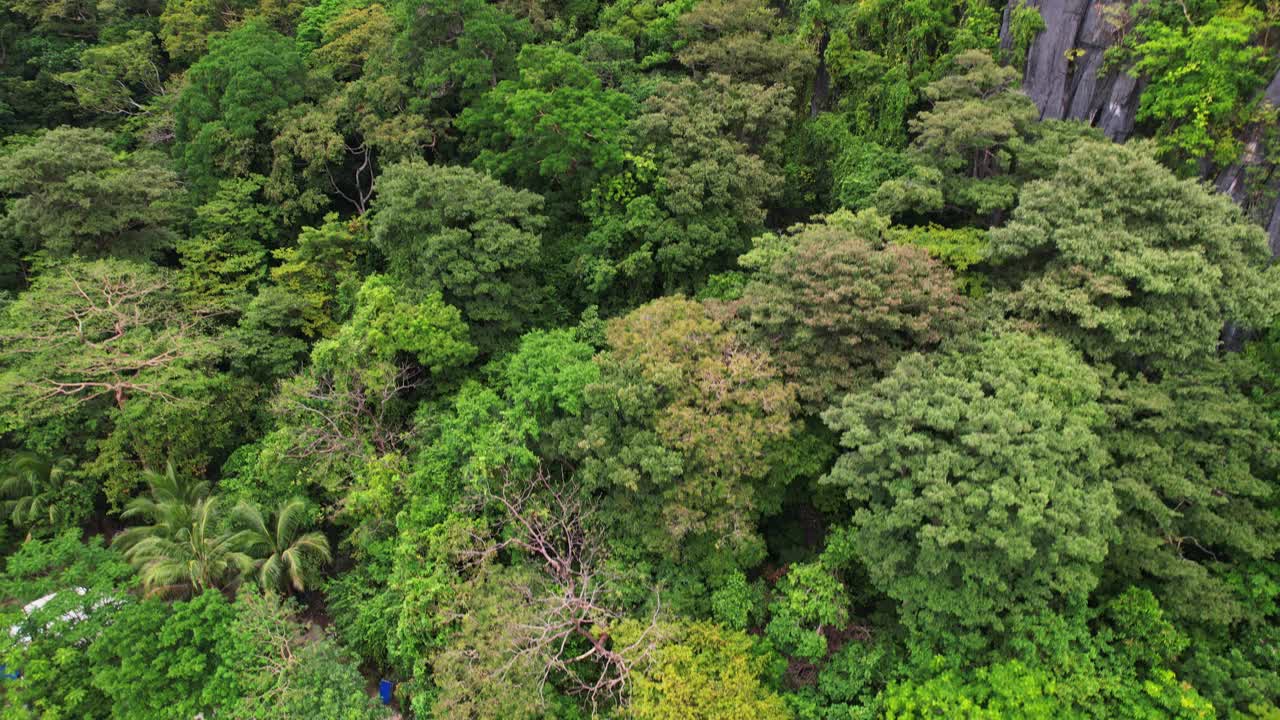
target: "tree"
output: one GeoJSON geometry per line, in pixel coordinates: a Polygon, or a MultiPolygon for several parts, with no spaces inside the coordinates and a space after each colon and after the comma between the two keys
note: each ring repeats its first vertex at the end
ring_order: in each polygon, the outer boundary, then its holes
{"type": "Polygon", "coordinates": [[[304,95],[305,69],[301,53],[292,39],[279,34],[260,21],[251,21],[213,41],[207,53],[187,71],[183,88],[174,109],[175,153],[198,191],[206,196],[212,193],[220,179],[269,172],[270,121],[274,114],[301,100],[304,95]]]}
{"type": "Polygon", "coordinates": [[[1085,142],[1062,161],[1053,177],[1025,186],[1011,224],[992,231],[990,256],[1004,300],[1016,315],[1035,321],[1073,343],[1091,360],[1111,362],[1129,370],[1162,370],[1212,355],[1227,321],[1255,327],[1274,314],[1276,299],[1273,271],[1265,271],[1269,257],[1265,234],[1226,198],[1193,181],[1177,179],[1140,147],[1085,142]]]}
{"type": "Polygon", "coordinates": [[[779,584],[775,598],[770,606],[770,620],[765,632],[778,649],[790,656],[814,662],[826,659],[830,649],[828,635],[842,632],[849,623],[849,602],[844,585],[821,563],[800,563],[790,566],[779,584]]]}
{"type": "Polygon", "coordinates": [[[600,79],[586,67],[582,60],[560,47],[529,45],[518,55],[519,78],[501,82],[461,114],[456,125],[478,152],[475,164],[498,177],[507,178],[522,186],[552,195],[566,193],[575,211],[576,205],[599,179],[620,172],[630,140],[628,122],[635,108],[631,98],[622,92],[604,88],[600,79]]]}
{"type": "Polygon", "coordinates": [[[79,529],[67,530],[52,538],[28,540],[6,557],[4,570],[0,577],[0,594],[18,607],[6,611],[6,623],[18,631],[0,634],[0,663],[22,672],[21,682],[6,681],[5,692],[0,697],[0,715],[16,718],[43,717],[99,719],[109,717],[110,701],[93,683],[93,665],[86,661],[85,648],[110,625],[130,600],[129,591],[136,580],[132,569],[119,554],[103,547],[100,536],[81,542],[79,529]],[[28,615],[19,608],[41,598],[47,599],[28,615]]]}
{"type": "Polygon", "coordinates": [[[1121,537],[1111,551],[1107,564],[1120,581],[1153,586],[1170,614],[1187,622],[1219,627],[1234,624],[1253,613],[1232,589],[1228,569],[1273,556],[1280,547],[1280,523],[1276,515],[1276,494],[1272,482],[1277,462],[1274,423],[1244,397],[1233,367],[1208,367],[1150,381],[1140,376],[1118,378],[1108,386],[1105,398],[1114,428],[1105,435],[1114,465],[1108,470],[1121,508],[1121,537]]]}
{"type": "Polygon", "coordinates": [[[670,628],[670,639],[657,650],[654,663],[637,675],[632,692],[631,713],[640,720],[729,720],[733,718],[755,718],[759,720],[787,720],[793,717],[782,697],[770,687],[769,674],[771,662],[767,651],[757,647],[751,636],[705,623],[691,623],[670,628]]]}
{"type": "Polygon", "coordinates": [[[273,156],[271,193],[311,213],[327,206],[334,195],[362,215],[367,210],[383,165],[420,155],[438,144],[444,122],[426,116],[403,56],[395,51],[396,21],[382,4],[341,9],[329,4],[314,6],[316,19],[328,12],[338,13],[316,30],[320,44],[309,55],[317,85],[314,102],[297,103],[277,116],[278,133],[272,143],[273,156]]]}
{"type": "Polygon", "coordinates": [[[203,712],[211,714],[220,703],[225,681],[219,649],[220,641],[233,617],[233,608],[221,592],[209,591],[170,605],[156,598],[144,600],[121,612],[81,656],[93,669],[94,683],[109,699],[110,717],[125,720],[184,720],[203,712]]]}
{"type": "Polygon", "coordinates": [[[293,498],[281,504],[267,520],[258,506],[241,501],[233,510],[233,521],[247,532],[241,535],[244,552],[254,559],[258,583],[263,589],[305,591],[316,587],[318,567],[332,561],[328,539],[318,531],[303,532],[310,509],[303,498],[293,498]]]}
{"type": "Polygon", "coordinates": [[[765,85],[779,84],[796,87],[812,69],[814,62],[811,48],[797,38],[789,37],[776,9],[759,0],[712,0],[696,4],[677,19],[678,50],[676,56],[682,64],[698,73],[714,73],[732,77],[736,80],[765,85]]]}
{"type": "Polygon", "coordinates": [[[80,522],[87,512],[92,499],[90,492],[75,474],[75,460],[69,456],[45,457],[32,452],[16,452],[0,462],[0,497],[5,498],[0,507],[13,525],[33,533],[56,532],[80,522]]]}
{"type": "Polygon", "coordinates": [[[615,529],[611,536],[616,543],[637,546],[651,553],[688,553],[691,560],[747,567],[759,560],[762,548],[755,521],[777,509],[781,499],[780,478],[771,474],[771,454],[793,433],[794,389],[786,383],[767,352],[753,348],[700,304],[678,296],[659,299],[607,324],[608,350],[597,357],[601,380],[585,387],[584,422],[574,453],[581,455],[580,475],[589,488],[600,488],[611,495],[602,513],[615,529]]]}
{"type": "Polygon", "coordinates": [[[968,657],[1004,642],[1012,620],[1080,605],[1097,584],[1102,560],[1115,533],[1116,501],[1103,473],[1107,457],[1099,433],[1104,428],[1100,379],[1065,344],[1050,338],[1009,333],[980,339],[973,348],[936,357],[908,356],[880,383],[849,396],[822,416],[846,449],[822,484],[844,490],[852,508],[854,554],[866,567],[872,583],[899,603],[899,616],[913,634],[915,645],[968,657]]]}
{"type": "Polygon", "coordinates": [[[444,113],[455,112],[474,101],[477,97],[510,75],[514,69],[516,52],[533,36],[528,23],[511,15],[502,6],[481,0],[427,0],[423,2],[401,0],[392,6],[392,12],[404,29],[399,41],[400,52],[405,55],[412,70],[415,84],[433,106],[444,113]]]}
{"type": "Polygon", "coordinates": [[[83,414],[94,415],[114,409],[117,414],[138,396],[151,396],[168,403],[180,403],[193,374],[201,372],[218,353],[214,341],[203,332],[203,319],[183,307],[168,271],[125,260],[105,259],[93,261],[74,261],[48,269],[7,310],[0,332],[0,360],[5,364],[0,379],[0,427],[6,430],[36,428],[38,424],[83,414]]]}
{"type": "Polygon", "coordinates": [[[274,244],[279,219],[275,211],[258,198],[264,179],[259,176],[222,180],[211,199],[196,208],[191,237],[178,241],[177,250],[183,266],[177,280],[184,294],[194,306],[217,311],[236,312],[245,305],[253,290],[267,277],[267,246],[274,244]]]}
{"type": "Polygon", "coordinates": [[[1072,145],[1083,138],[1100,138],[1099,134],[1082,123],[1056,121],[1038,122],[1039,112],[1032,100],[1018,88],[1019,71],[996,63],[988,53],[972,49],[955,57],[955,71],[927,85],[923,92],[932,105],[908,122],[914,137],[906,157],[912,166],[879,186],[870,201],[883,211],[894,216],[939,213],[986,225],[999,224],[1015,203],[1019,188],[1030,180],[1049,176],[1072,145]]]}
{"type": "Polygon", "coordinates": [[[102,44],[86,49],[79,57],[80,70],[59,74],[58,80],[70,86],[81,106],[92,111],[109,114],[131,116],[150,112],[144,102],[152,95],[165,94],[165,75],[158,55],[157,38],[153,33],[141,30],[129,30],[124,40],[110,44],[102,44]]]}
{"type": "Polygon", "coordinates": [[[466,168],[430,165],[420,160],[408,160],[387,168],[381,176],[372,224],[373,242],[387,260],[389,273],[412,291],[442,293],[445,301],[461,310],[479,345],[491,349],[500,337],[517,331],[530,322],[540,304],[534,271],[539,257],[540,233],[546,222],[539,213],[543,199],[530,192],[512,189],[478,172],[466,168]]]}
{"type": "Polygon", "coordinates": [[[1264,85],[1269,61],[1265,48],[1251,44],[1254,36],[1271,22],[1259,10],[1247,6],[1214,14],[1206,23],[1187,27],[1170,26],[1158,20],[1141,25],[1141,39],[1134,49],[1138,59],[1133,70],[1151,79],[1143,91],[1136,119],[1157,123],[1156,141],[1162,153],[1188,175],[1197,172],[1196,162],[1206,158],[1223,167],[1237,160],[1242,148],[1235,134],[1256,116],[1256,92],[1264,85]]]}
{"type": "Polygon", "coordinates": [[[219,715],[260,720],[286,720],[303,716],[324,720],[375,720],[388,717],[390,712],[364,691],[366,683],[357,666],[330,637],[311,638],[311,626],[299,621],[297,604],[271,593],[258,593],[246,587],[238,593],[232,607],[234,614],[217,640],[217,652],[221,659],[220,674],[231,675],[229,692],[219,699],[219,715]]]}
{"type": "Polygon", "coordinates": [[[76,254],[89,258],[111,256],[146,259],[171,248],[175,238],[171,227],[179,220],[175,199],[180,193],[178,178],[156,152],[117,153],[110,148],[111,136],[103,130],[59,127],[0,157],[0,192],[14,196],[6,205],[4,237],[21,257],[40,251],[57,260],[76,254]]]}
{"type": "Polygon", "coordinates": [[[749,282],[735,308],[754,338],[768,348],[806,403],[820,410],[860,383],[887,373],[904,353],[933,349],[945,339],[962,333],[965,323],[965,305],[952,274],[920,249],[887,241],[882,227],[875,227],[875,219],[840,211],[818,223],[793,228],[776,258],[768,262],[749,282]]]}
{"type": "Polygon", "coordinates": [[[593,225],[578,253],[577,268],[587,299],[627,308],[663,292],[694,289],[710,274],[725,267],[747,248],[748,239],[762,231],[766,203],[778,193],[781,182],[778,163],[792,95],[788,88],[732,82],[727,76],[713,75],[701,81],[660,82],[631,125],[638,145],[621,174],[602,182],[585,208],[593,225]]]}
{"type": "Polygon", "coordinates": [[[467,329],[457,309],[445,304],[438,293],[430,293],[416,302],[405,296],[402,287],[383,276],[370,276],[359,291],[353,316],[334,336],[314,345],[311,367],[283,383],[271,406],[281,423],[278,430],[290,456],[310,464],[309,482],[334,492],[371,463],[400,451],[404,423],[411,407],[406,398],[427,377],[442,378],[473,359],[476,349],[467,339],[467,329]]]}
{"type": "Polygon", "coordinates": [[[333,213],[325,216],[323,224],[316,226],[303,226],[294,245],[273,251],[273,256],[280,263],[270,270],[271,277],[279,288],[302,303],[300,329],[307,337],[328,337],[338,330],[341,320],[354,309],[356,295],[362,282],[361,267],[368,250],[367,225],[361,222],[343,222],[333,213]]]}
{"type": "Polygon", "coordinates": [[[124,530],[113,541],[113,547],[120,549],[127,560],[137,568],[144,586],[151,595],[199,594],[209,589],[221,589],[235,584],[252,569],[253,561],[238,548],[245,542],[243,534],[224,531],[217,497],[208,496],[208,484],[202,481],[178,477],[171,464],[164,473],[148,472],[146,478],[151,496],[133,499],[121,515],[122,519],[142,518],[150,523],[124,530]]]}

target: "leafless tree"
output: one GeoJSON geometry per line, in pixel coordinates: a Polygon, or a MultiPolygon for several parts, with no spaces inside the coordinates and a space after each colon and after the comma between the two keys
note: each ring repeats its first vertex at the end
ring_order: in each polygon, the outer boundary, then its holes
{"type": "Polygon", "coordinates": [[[416,366],[404,362],[379,386],[367,386],[358,374],[339,383],[330,373],[318,373],[306,375],[285,386],[274,404],[277,415],[295,418],[296,432],[292,456],[302,458],[322,456],[331,457],[363,453],[366,447],[371,447],[381,456],[397,449],[402,438],[401,428],[388,413],[396,398],[401,397],[418,385],[421,373],[416,366]]]}
{"type": "Polygon", "coordinates": [[[648,662],[658,642],[658,621],[661,604],[657,591],[647,626],[632,643],[618,648],[609,631],[626,617],[614,604],[613,579],[603,568],[602,546],[591,527],[592,508],[583,502],[573,488],[555,480],[542,466],[530,475],[518,477],[506,472],[496,488],[482,493],[482,500],[505,510],[506,539],[496,543],[477,538],[477,549],[467,553],[473,562],[485,560],[502,551],[519,550],[533,560],[547,583],[517,588],[534,611],[532,618],[515,629],[517,652],[508,665],[534,659],[542,668],[541,684],[545,685],[554,676],[566,685],[568,692],[585,696],[595,707],[604,702],[623,703],[632,672],[648,662]]]}

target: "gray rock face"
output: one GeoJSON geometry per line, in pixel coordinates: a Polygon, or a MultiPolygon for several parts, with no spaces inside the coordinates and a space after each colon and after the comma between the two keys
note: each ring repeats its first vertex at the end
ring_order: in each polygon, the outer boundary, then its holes
{"type": "MultiPolygon", "coordinates": [[[[1248,214],[1267,228],[1273,256],[1280,256],[1280,169],[1267,160],[1266,135],[1270,128],[1260,123],[1245,128],[1241,138],[1245,146],[1240,160],[1219,172],[1213,182],[1218,190],[1228,195],[1245,209],[1248,214]]],[[[1263,93],[1262,102],[1280,108],[1280,70],[1277,71],[1263,93]]]]}
{"type": "MultiPolygon", "coordinates": [[[[1132,131],[1143,82],[1119,70],[1102,73],[1105,52],[1116,40],[1115,32],[1107,22],[1102,10],[1106,3],[1095,0],[1028,0],[1028,5],[1037,9],[1045,21],[1046,30],[1038,35],[1029,48],[1025,68],[1023,88],[1040,109],[1042,119],[1074,119],[1088,122],[1098,127],[1109,137],[1116,140],[1125,140],[1132,131]]],[[[1006,47],[1010,46],[1009,17],[1018,0],[1009,0],[1002,30],[1002,41],[1006,47]]]]}
{"type": "MultiPolygon", "coordinates": [[[[1104,15],[1104,8],[1133,4],[1133,0],[1027,0],[1027,4],[1039,10],[1047,28],[1033,40],[1026,58],[1023,88],[1040,109],[1042,119],[1071,119],[1089,122],[1110,138],[1121,142],[1131,135],[1145,81],[1115,67],[1102,74],[1105,51],[1119,39],[1104,15]]],[[[1265,141],[1268,128],[1258,124],[1245,129],[1242,138],[1246,149],[1238,162],[1207,178],[1268,230],[1273,257],[1280,255],[1280,169],[1266,159],[1265,141]]],[[[1263,101],[1280,108],[1280,70],[1264,91],[1263,101]]],[[[1001,32],[1002,47],[1011,48],[1010,13],[1020,0],[1008,0],[1001,32]]]]}

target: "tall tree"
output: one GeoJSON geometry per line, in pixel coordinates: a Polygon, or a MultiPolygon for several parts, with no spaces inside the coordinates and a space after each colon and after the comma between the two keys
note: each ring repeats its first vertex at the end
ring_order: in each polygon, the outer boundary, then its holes
{"type": "Polygon", "coordinates": [[[1067,345],[1055,339],[1011,333],[982,339],[974,347],[937,357],[906,356],[884,381],[847,397],[823,416],[846,450],[823,483],[844,490],[851,506],[854,548],[874,585],[899,603],[899,617],[912,632],[917,650],[950,652],[965,657],[1008,641],[1015,625],[1030,616],[1080,607],[1095,587],[1108,544],[1115,534],[1116,501],[1103,473],[1107,457],[1100,435],[1104,425],[1100,379],[1067,345]]]}
{"type": "Polygon", "coordinates": [[[266,518],[256,505],[242,502],[233,509],[233,522],[245,531],[242,535],[242,549],[254,560],[257,582],[265,589],[305,591],[316,587],[320,566],[331,561],[332,556],[327,538],[318,531],[303,531],[310,509],[303,498],[293,498],[283,503],[266,518]]]}
{"type": "Polygon", "coordinates": [[[126,559],[137,568],[144,587],[153,595],[198,594],[209,589],[221,589],[238,583],[252,568],[252,559],[238,549],[244,542],[242,535],[224,529],[224,519],[217,496],[208,496],[209,483],[176,475],[173,465],[169,465],[164,473],[149,472],[146,479],[151,495],[131,501],[122,515],[123,519],[142,518],[149,524],[132,527],[116,536],[112,546],[121,549],[126,559]]]}
{"type": "Polygon", "coordinates": [[[593,225],[578,253],[577,267],[587,299],[628,308],[660,293],[697,288],[709,274],[725,268],[748,247],[749,239],[763,230],[767,202],[780,191],[780,151],[793,91],[781,85],[765,86],[734,82],[724,75],[713,75],[699,81],[660,82],[631,125],[638,144],[623,173],[602,183],[586,207],[593,225]]]}
{"type": "Polygon", "coordinates": [[[1214,353],[1226,322],[1258,327],[1274,315],[1278,300],[1274,269],[1267,269],[1269,255],[1264,232],[1245,218],[1241,210],[1227,198],[1194,181],[1178,179],[1141,146],[1091,142],[1082,144],[1061,162],[1053,177],[1025,186],[1011,224],[992,231],[990,256],[1004,290],[1002,297],[1016,315],[1031,319],[1072,342],[1092,360],[1110,362],[1132,370],[1167,370],[1214,353]]]}
{"type": "Polygon", "coordinates": [[[792,382],[796,383],[803,400],[821,410],[861,382],[887,373],[903,353],[931,349],[962,330],[965,307],[952,274],[921,249],[888,241],[874,219],[854,216],[843,210],[820,222],[795,228],[783,241],[787,248],[750,280],[735,308],[753,336],[766,346],[792,382]]]}
{"type": "Polygon", "coordinates": [[[99,129],[59,127],[0,156],[0,192],[11,196],[4,217],[3,237],[19,257],[42,251],[57,260],[75,254],[87,257],[117,256],[147,259],[172,247],[175,238],[174,227],[181,218],[175,198],[181,193],[177,176],[159,155],[152,152],[118,153],[110,147],[111,135],[99,129]]]}
{"type": "Polygon", "coordinates": [[[767,352],[752,347],[699,303],[677,296],[659,299],[609,323],[606,333],[609,349],[597,357],[601,380],[585,388],[585,424],[574,452],[582,455],[579,476],[592,487],[607,491],[611,497],[602,515],[614,526],[613,540],[661,553],[686,552],[692,562],[748,566],[761,559],[763,545],[755,527],[758,519],[778,509],[784,478],[771,474],[771,455],[794,432],[795,393],[767,352]]]}
{"type": "Polygon", "coordinates": [[[176,153],[196,189],[206,195],[214,191],[219,179],[245,176],[254,171],[266,176],[270,168],[271,123],[273,115],[300,101],[304,97],[306,74],[302,55],[293,39],[280,34],[256,19],[212,41],[207,53],[187,71],[183,88],[174,109],[176,153]]]}
{"type": "Polygon", "coordinates": [[[544,219],[539,213],[543,200],[533,193],[512,189],[481,173],[462,167],[431,165],[419,160],[408,160],[387,168],[380,180],[372,225],[373,243],[387,259],[390,274],[412,291],[442,293],[445,301],[461,310],[481,347],[492,348],[502,336],[509,336],[530,324],[540,303],[536,274],[544,219]]]}

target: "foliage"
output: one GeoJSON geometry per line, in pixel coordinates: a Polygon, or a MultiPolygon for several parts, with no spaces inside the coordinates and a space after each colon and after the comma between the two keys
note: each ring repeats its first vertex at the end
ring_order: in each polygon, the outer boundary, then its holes
{"type": "Polygon", "coordinates": [[[0,510],[15,527],[24,529],[30,534],[43,534],[57,532],[77,524],[88,512],[92,499],[91,492],[77,476],[74,459],[66,455],[48,459],[32,452],[16,452],[0,461],[0,505],[0,510]]]}
{"type": "Polygon", "coordinates": [[[398,163],[383,171],[372,225],[373,243],[386,257],[390,274],[411,290],[442,293],[445,301],[461,310],[481,346],[492,347],[498,335],[517,331],[528,324],[539,305],[538,290],[530,271],[536,268],[544,219],[540,216],[541,198],[530,192],[511,189],[484,175],[466,168],[431,165],[419,160],[398,163]]]}
{"type": "Polygon", "coordinates": [[[798,385],[802,398],[820,409],[865,380],[888,372],[900,356],[911,351],[929,350],[963,327],[964,303],[956,291],[954,277],[924,252],[905,245],[886,242],[875,218],[841,211],[826,218],[825,223],[796,227],[786,241],[791,247],[761,270],[744,289],[738,311],[759,341],[770,349],[787,376],[798,385]]]}
{"type": "Polygon", "coordinates": [[[218,498],[208,496],[208,483],[177,476],[171,464],[164,473],[148,472],[149,495],[133,499],[122,514],[123,519],[142,518],[150,524],[132,527],[116,536],[112,546],[121,549],[126,559],[137,568],[144,586],[151,595],[197,594],[233,585],[251,570],[253,560],[239,549],[244,542],[241,535],[224,531],[218,498]]]}
{"type": "Polygon", "coordinates": [[[1028,614],[1080,605],[1098,582],[1100,564],[1115,533],[1116,504],[1112,489],[1102,476],[1107,456],[1099,434],[1104,420],[1099,379],[1066,345],[1052,339],[1012,333],[983,338],[972,349],[931,359],[915,354],[904,358],[887,378],[865,390],[851,394],[823,416],[847,449],[823,482],[845,490],[852,509],[855,551],[876,586],[900,603],[900,617],[921,645],[964,656],[1000,643],[1012,622],[1028,614]]]}
{"type": "Polygon", "coordinates": [[[42,134],[37,140],[0,156],[0,192],[16,197],[6,203],[3,238],[20,257],[39,252],[57,259],[77,254],[87,257],[113,256],[146,259],[170,248],[174,241],[173,227],[180,218],[173,198],[179,191],[179,180],[161,157],[147,151],[119,155],[110,148],[111,134],[96,129],[61,127],[42,134]]]}
{"type": "Polygon", "coordinates": [[[766,652],[745,634],[701,622],[671,629],[671,640],[659,648],[653,665],[636,678],[631,713],[644,720],[674,720],[678,718],[705,720],[727,720],[731,718],[750,717],[762,720],[785,720],[792,717],[781,697],[771,689],[768,674],[772,664],[766,652]]]}
{"type": "Polygon", "coordinates": [[[1276,447],[1280,418],[1280,308],[1265,230],[1276,192],[1276,0],[1153,0],[1070,4],[995,0],[5,0],[0,5],[0,628],[0,717],[18,720],[122,717],[339,720],[669,718],[1280,718],[1280,523],[1276,447]],[[397,687],[390,708],[375,697],[382,679],[397,687]]]}
{"type": "Polygon", "coordinates": [[[722,561],[742,563],[758,555],[760,542],[752,522],[779,505],[779,489],[769,474],[769,453],[793,432],[794,393],[766,352],[752,348],[701,305],[678,296],[655,301],[608,323],[608,351],[599,356],[600,381],[585,388],[585,425],[579,447],[585,451],[579,473],[592,484],[612,492],[610,513],[621,537],[634,538],[654,550],[690,549],[694,538],[712,545],[701,552],[723,555],[722,561]],[[643,507],[636,504],[637,497],[650,498],[643,507]]]}
{"type": "Polygon", "coordinates": [[[221,178],[238,177],[267,170],[268,127],[272,115],[303,99],[305,74],[302,56],[294,41],[255,21],[211,41],[209,51],[187,71],[183,88],[174,109],[174,130],[178,157],[198,190],[210,194],[221,178]]]}
{"type": "Polygon", "coordinates": [[[620,171],[629,142],[628,123],[634,104],[626,94],[604,88],[599,78],[588,70],[583,61],[560,47],[531,45],[522,50],[517,60],[519,78],[501,82],[459,116],[457,125],[479,152],[474,164],[495,176],[510,179],[520,185],[544,193],[568,192],[574,198],[583,196],[601,178],[620,171]]]}
{"type": "Polygon", "coordinates": [[[593,224],[576,261],[588,297],[633,305],[658,293],[691,289],[746,249],[747,240],[762,229],[766,203],[778,192],[778,158],[791,92],[788,88],[735,82],[719,74],[700,81],[663,82],[645,102],[631,126],[638,146],[622,174],[602,184],[586,206],[593,224]]]}
{"type": "Polygon", "coordinates": [[[1068,156],[1051,178],[1025,186],[1011,224],[991,232],[991,259],[998,267],[1005,300],[1016,314],[1036,321],[1072,342],[1090,358],[1136,369],[1159,369],[1208,356],[1216,349],[1221,328],[1228,320],[1248,325],[1270,316],[1275,301],[1271,273],[1264,273],[1267,254],[1264,235],[1229,200],[1190,180],[1179,180],[1141,148],[1086,142],[1068,156]]]}
{"type": "Polygon", "coordinates": [[[1245,6],[1237,12],[1220,12],[1203,24],[1190,27],[1171,27],[1158,21],[1144,24],[1141,30],[1143,38],[1134,48],[1138,59],[1134,69],[1153,78],[1143,93],[1137,119],[1159,123],[1158,146],[1182,171],[1192,171],[1197,161],[1206,158],[1223,167],[1239,158],[1242,148],[1235,134],[1254,116],[1257,109],[1254,96],[1266,81],[1264,70],[1268,63],[1264,48],[1251,44],[1253,37],[1265,24],[1263,14],[1257,9],[1245,6]]]}
{"type": "Polygon", "coordinates": [[[308,509],[306,501],[300,498],[294,498],[283,503],[267,517],[253,504],[242,502],[234,508],[235,522],[247,532],[239,537],[246,554],[254,558],[256,579],[261,587],[268,589],[303,592],[316,587],[319,566],[332,561],[328,539],[318,531],[302,531],[307,519],[308,509]]]}

